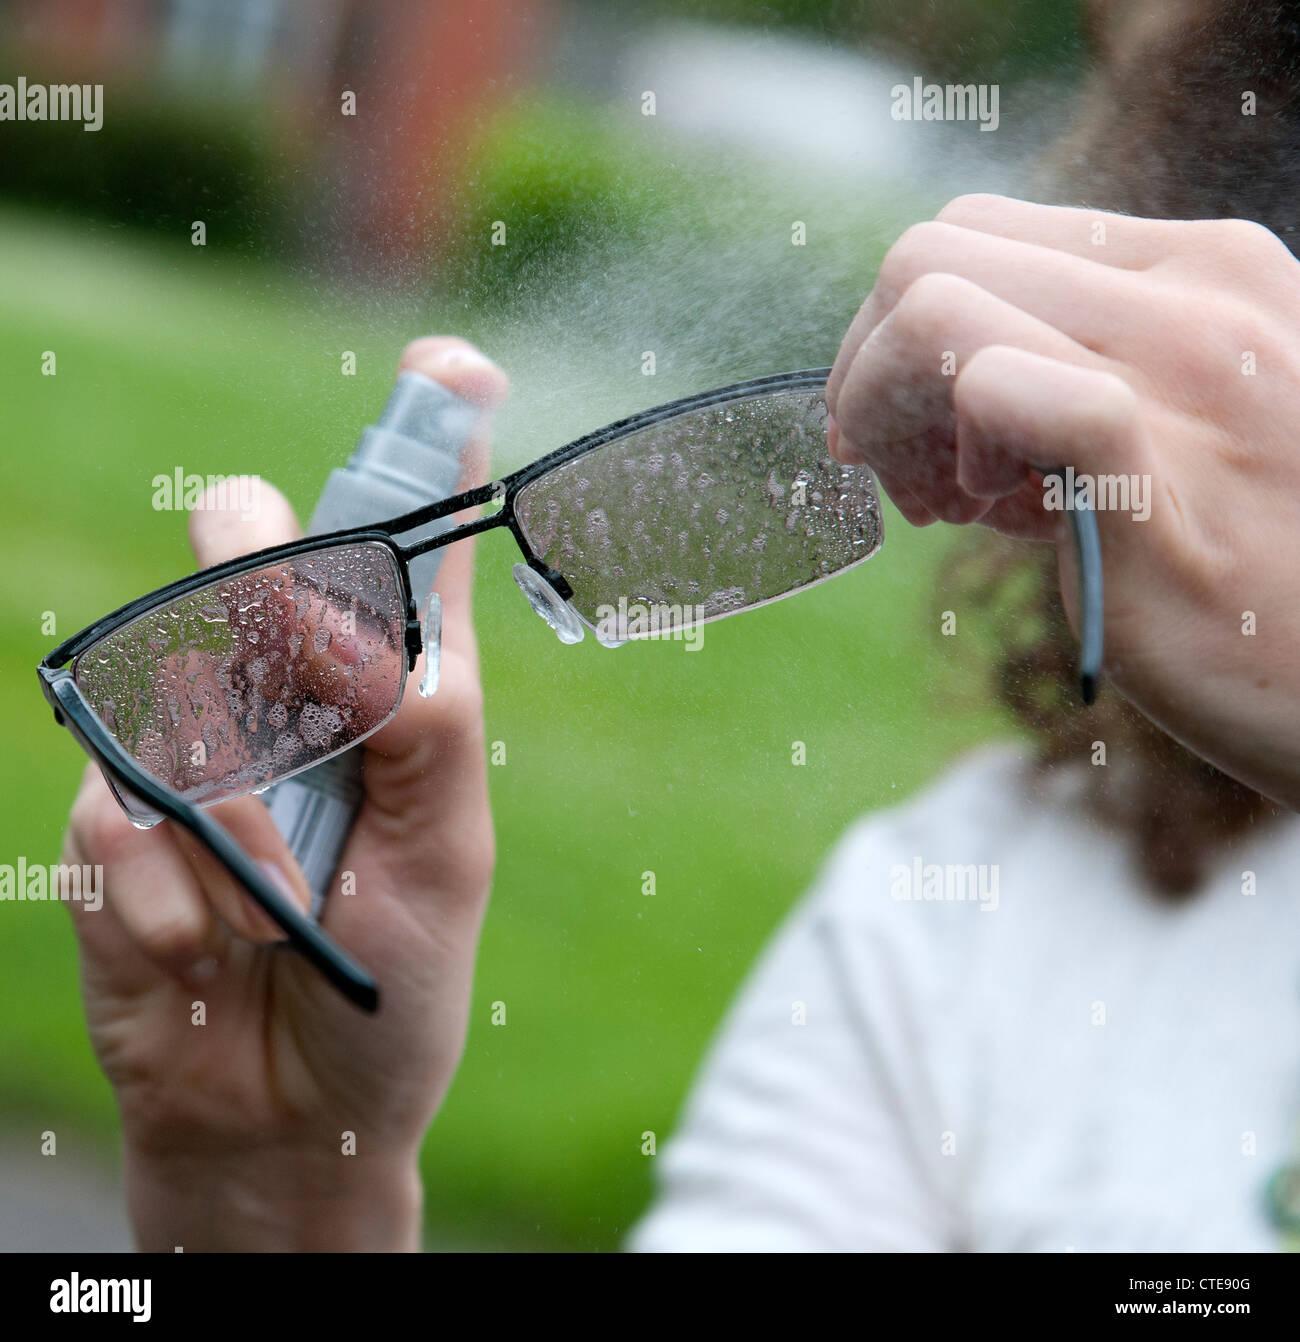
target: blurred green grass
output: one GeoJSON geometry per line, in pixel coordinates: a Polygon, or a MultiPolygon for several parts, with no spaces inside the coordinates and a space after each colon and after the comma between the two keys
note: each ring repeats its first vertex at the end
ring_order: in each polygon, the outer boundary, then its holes
{"type": "MultiPolygon", "coordinates": [[[[490,740],[505,742],[507,764],[490,769],[500,858],[477,974],[467,1056],[423,1155],[433,1235],[466,1244],[612,1248],[649,1197],[652,1162],[639,1153],[644,1130],[665,1137],[705,1044],[755,953],[810,880],[835,836],[860,812],[900,800],[1000,722],[962,687],[980,655],[968,637],[940,639],[933,578],[947,542],[940,530],[913,531],[890,511],[883,553],[864,567],[798,598],[709,628],[699,654],[678,643],[563,648],[528,611],[509,577],[510,544],[498,534],[481,544],[476,595],[490,740]],[[807,765],[792,765],[792,741],[806,742],[807,765]],[[491,1025],[493,1002],[507,1003],[507,1025],[491,1025]],[[657,894],[640,893],[645,870],[656,872],[657,894]]],[[[65,225],[6,207],[0,217],[0,368],[5,369],[4,561],[0,563],[0,705],[7,729],[0,856],[52,861],[84,758],[44,707],[32,668],[54,639],[42,633],[43,612],[54,612],[61,638],[114,606],[190,569],[182,518],[150,509],[155,473],[256,471],[284,488],[302,514],[383,401],[400,347],[438,315],[364,307],[236,258],[141,243],[120,228],[65,225]],[[358,376],[340,377],[340,350],[357,351],[358,376]],[[42,351],[57,353],[57,377],[41,376],[42,351]]],[[[83,1036],[72,935],[60,909],[10,903],[0,935],[0,1107],[110,1144],[116,1127],[111,1098],[83,1036]]],[[[639,384],[574,404],[521,368],[510,419],[536,452],[654,398],[639,384]]],[[[495,353],[492,326],[466,332],[495,353]]]]}

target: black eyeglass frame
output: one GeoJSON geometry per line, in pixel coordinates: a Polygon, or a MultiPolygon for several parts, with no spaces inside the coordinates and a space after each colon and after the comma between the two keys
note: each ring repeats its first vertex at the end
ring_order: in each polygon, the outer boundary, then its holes
{"type": "MultiPolygon", "coordinates": [[[[502,526],[511,532],[527,565],[540,574],[566,602],[574,593],[569,581],[534,554],[516,516],[516,502],[524,487],[567,462],[655,424],[718,404],[779,392],[821,389],[830,375],[829,367],[760,377],[689,396],[623,418],[579,438],[497,480],[386,521],[300,539],[254,552],[188,575],[127,603],[61,642],[37,667],[42,689],[58,724],[67,727],[85,751],[117,784],[203,843],[286,935],[290,944],[350,1001],[371,1013],[379,1008],[379,989],[373,977],[340,947],[311,918],[293,906],[221,826],[200,807],[153,778],[103,724],[75,682],[73,662],[91,645],[150,611],[210,585],[275,563],[347,544],[380,543],[391,553],[402,582],[408,674],[414,670],[424,642],[408,567],[412,558],[502,526]],[[394,538],[467,509],[500,501],[499,510],[404,546],[394,538]]],[[[1078,552],[1083,619],[1082,680],[1084,702],[1092,702],[1101,665],[1101,569],[1095,517],[1090,509],[1077,509],[1069,514],[1078,552]]],[[[360,737],[341,749],[350,749],[366,738],[360,737]]]]}

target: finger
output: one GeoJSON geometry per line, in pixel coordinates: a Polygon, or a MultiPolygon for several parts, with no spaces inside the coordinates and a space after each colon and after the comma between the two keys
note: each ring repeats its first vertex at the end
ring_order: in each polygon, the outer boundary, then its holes
{"type": "MultiPolygon", "coordinates": [[[[481,409],[475,432],[462,451],[463,469],[459,488],[464,491],[488,480],[491,415],[508,395],[509,383],[505,372],[468,342],[456,337],[439,336],[422,338],[408,345],[401,358],[400,368],[421,372],[481,409]]],[[[452,655],[459,651],[472,656],[471,599],[474,546],[473,539],[454,543],[445,549],[435,585],[443,601],[443,643],[452,655]]],[[[470,519],[476,511],[455,516],[456,524],[470,519]]],[[[426,594],[416,593],[418,601],[426,594]]]]}
{"type": "MultiPolygon", "coordinates": [[[[1057,330],[961,277],[930,273],[916,282],[862,348],[842,388],[837,423],[839,460],[867,460],[886,477],[903,485],[938,518],[959,523],[972,521],[986,513],[990,501],[1019,487],[1010,483],[978,495],[966,491],[957,480],[953,450],[953,395],[962,368],[984,345],[1000,344],[1032,349],[1048,357],[1082,363],[1098,363],[1098,357],[1057,330]]],[[[998,457],[996,445],[988,446],[981,484],[996,477],[999,466],[1008,478],[1017,471],[1023,484],[1024,464],[998,457]]]]}
{"type": "MultiPolygon", "coordinates": [[[[478,659],[471,617],[471,585],[475,549],[473,538],[452,543],[445,549],[434,586],[442,600],[442,670],[438,693],[428,700],[418,695],[418,678],[408,678],[402,709],[393,721],[366,743],[377,757],[372,766],[387,784],[378,791],[385,800],[393,797],[393,784],[407,775],[423,776],[437,755],[463,736],[467,721],[481,717],[477,687],[478,659]]],[[[456,337],[426,337],[406,347],[399,366],[421,372],[483,409],[474,434],[463,454],[462,491],[487,480],[491,412],[504,401],[510,385],[503,370],[467,342],[456,337]]],[[[440,788],[448,786],[441,769],[436,772],[440,788]]],[[[407,791],[400,790],[401,805],[407,804],[407,791]]],[[[457,521],[470,519],[468,514],[457,514],[457,521]]]]}
{"type": "Polygon", "coordinates": [[[418,371],[439,382],[457,395],[487,411],[495,410],[504,402],[509,390],[509,380],[501,368],[468,341],[456,336],[426,336],[413,341],[407,345],[399,359],[399,371],[418,371]]]}
{"type": "Polygon", "coordinates": [[[861,348],[919,280],[934,273],[960,275],[1091,348],[1117,348],[1135,336],[1132,298],[1135,280],[1122,270],[1048,247],[937,221],[912,226],[892,247],[882,263],[876,283],[847,332],[827,386],[828,405],[842,427],[844,415],[839,400],[848,371],[861,348]]]}
{"type": "MultiPolygon", "coordinates": [[[[1142,428],[1138,396],[1120,377],[1104,369],[1055,360],[1023,349],[992,345],[977,353],[958,377],[954,393],[959,474],[966,458],[979,462],[1009,453],[1029,471],[1035,464],[1068,465],[1095,478],[1102,476],[1151,477],[1150,450],[1142,428]]],[[[1018,526],[1023,534],[1044,538],[1063,535],[1059,515],[1053,518],[1044,507],[1045,491],[1038,486],[1037,512],[1045,517],[1040,525],[1033,524],[1034,500],[1028,486],[1008,495],[985,519],[1002,529],[1018,526]]],[[[1135,528],[1109,528],[1112,538],[1140,531],[1135,528]]]]}
{"type": "Polygon", "coordinates": [[[982,525],[1011,538],[1038,541],[1050,541],[1058,539],[1061,533],[1061,514],[1047,511],[1044,507],[1044,492],[1041,478],[1035,475],[1024,482],[1017,493],[997,500],[980,520],[982,525]]]}
{"type": "Polygon", "coordinates": [[[938,213],[939,221],[1013,240],[1050,248],[1117,269],[1132,271],[1168,271],[1181,279],[1188,271],[1200,280],[1225,281],[1229,292],[1239,293],[1244,286],[1272,294],[1276,282],[1270,263],[1288,252],[1285,243],[1261,223],[1238,218],[1187,220],[1149,219],[1084,208],[1042,205],[995,195],[974,194],[956,198],[938,213]]]}
{"type": "Polygon", "coordinates": [[[882,489],[909,524],[919,527],[929,526],[940,519],[900,480],[886,472],[876,469],[874,473],[882,489]]]}
{"type": "Polygon", "coordinates": [[[1107,266],[1136,271],[1148,269],[1162,261],[1174,243],[1175,229],[1168,221],[1147,219],[1094,209],[1040,204],[994,194],[975,193],[954,198],[936,215],[938,221],[1016,241],[1053,249],[1107,266]]]}
{"type": "Polygon", "coordinates": [[[213,486],[207,490],[199,506],[190,512],[188,526],[191,547],[201,567],[209,567],[252,552],[297,539],[302,533],[296,518],[286,499],[277,489],[258,477],[241,477],[240,489],[234,491],[228,482],[224,488],[213,486]],[[235,497],[248,497],[250,492],[256,504],[249,513],[243,512],[235,497]]]}
{"type": "MultiPolygon", "coordinates": [[[[245,796],[217,805],[211,813],[289,901],[306,914],[310,910],[311,894],[304,875],[266,807],[255,796],[245,796]]],[[[250,896],[245,888],[206,847],[186,831],[176,828],[173,835],[193,880],[229,930],[246,941],[269,944],[287,939],[285,932],[250,896]]]]}
{"type": "Polygon", "coordinates": [[[103,867],[104,908],[96,909],[75,905],[78,938],[100,971],[138,991],[148,986],[153,968],[196,988],[211,978],[224,958],[229,943],[177,847],[166,830],[137,831],[112,796],[97,767],[89,767],[69,817],[68,849],[82,862],[103,867]]]}
{"type": "MultiPolygon", "coordinates": [[[[398,898],[412,902],[418,917],[438,919],[445,935],[450,910],[445,901],[435,907],[425,897],[432,886],[457,894],[457,904],[478,916],[493,858],[493,841],[487,799],[481,698],[474,636],[470,616],[470,592],[474,547],[468,539],[447,547],[435,584],[443,603],[442,672],[436,696],[420,698],[414,676],[408,682],[401,712],[366,743],[366,803],[343,856],[343,865],[366,871],[383,870],[398,898]]],[[[465,341],[436,336],[415,342],[403,355],[402,366],[423,372],[483,408],[474,437],[464,452],[463,490],[487,479],[490,412],[504,399],[509,387],[504,373],[465,341]]],[[[373,930],[358,902],[345,899],[331,899],[325,914],[327,926],[362,952],[373,930]]]]}
{"type": "Polygon", "coordinates": [[[887,493],[904,514],[911,520],[906,502],[922,511],[930,521],[941,520],[960,525],[979,520],[991,506],[991,501],[967,495],[955,482],[954,419],[949,415],[943,422],[905,440],[873,446],[866,450],[882,461],[872,464],[887,493]]]}

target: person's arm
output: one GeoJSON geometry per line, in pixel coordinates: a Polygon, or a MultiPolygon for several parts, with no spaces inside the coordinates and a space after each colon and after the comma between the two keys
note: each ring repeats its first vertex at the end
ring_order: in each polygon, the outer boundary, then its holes
{"type": "Polygon", "coordinates": [[[1074,619],[1075,581],[1064,511],[1044,508],[1052,498],[1034,467],[1068,466],[1094,484],[1105,571],[1106,668],[1120,691],[1169,734],[1238,780],[1295,809],[1300,803],[1300,611],[1293,580],[1300,536],[1300,265],[1278,238],[1260,226],[1239,220],[1173,222],[1038,205],[994,196],[969,196],[952,201],[934,221],[909,228],[885,257],[875,285],[843,341],[827,390],[832,454],[845,461],[868,461],[909,521],[981,522],[1010,534],[1056,543],[1066,608],[1074,619]]]}

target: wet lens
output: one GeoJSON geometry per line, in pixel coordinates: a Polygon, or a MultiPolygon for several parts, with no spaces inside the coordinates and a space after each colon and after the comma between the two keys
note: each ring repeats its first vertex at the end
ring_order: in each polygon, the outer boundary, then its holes
{"type": "Polygon", "coordinates": [[[826,409],[820,390],[798,390],[723,403],[663,420],[573,459],[525,486],[515,504],[520,527],[535,555],[570,582],[573,608],[603,634],[619,638],[666,632],[755,607],[824,580],[874,555],[882,540],[881,511],[874,480],[867,468],[843,466],[827,457],[825,433],[826,409]]]}
{"type": "Polygon", "coordinates": [[[78,657],[74,670],[77,684],[106,727],[153,777],[199,804],[211,804],[269,784],[351,746],[390,720],[399,703],[405,676],[403,585],[394,555],[377,541],[322,549],[221,580],[150,611],[96,642],[78,657]]]}

